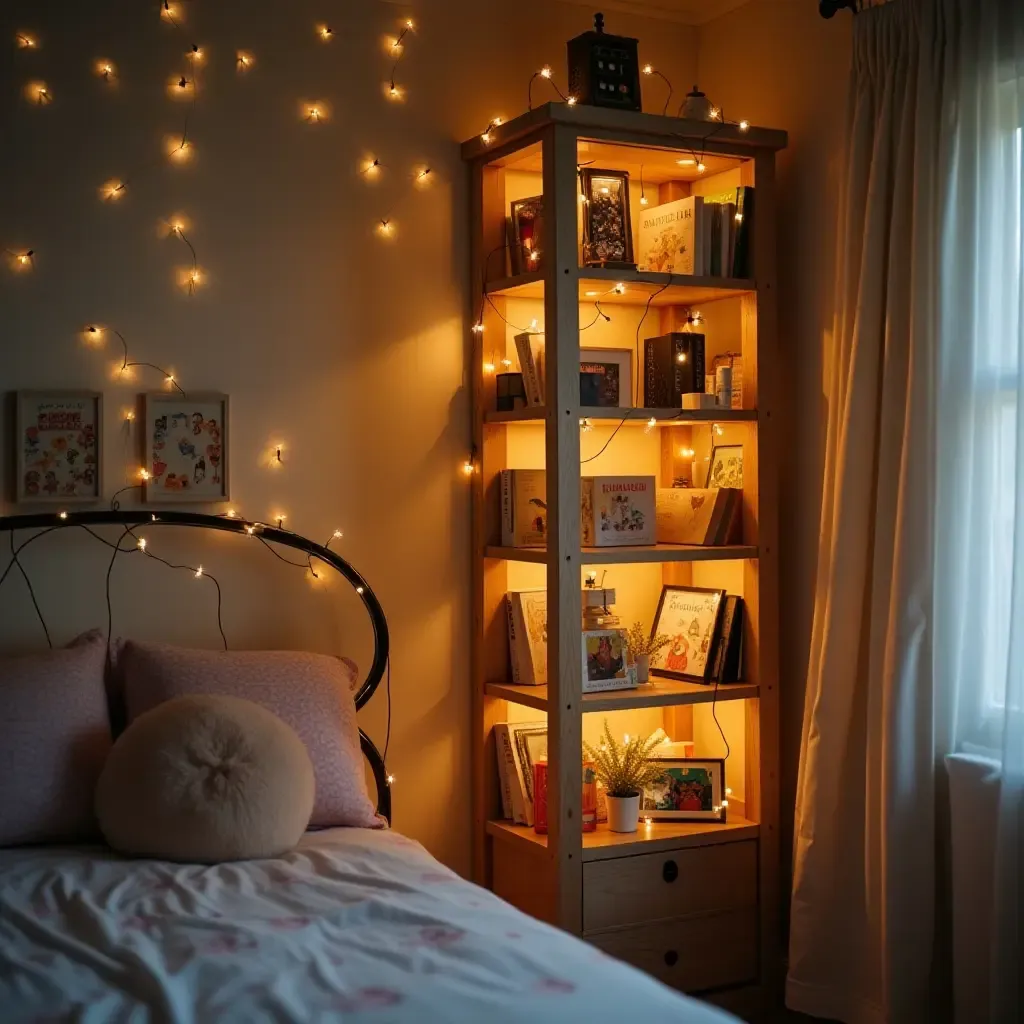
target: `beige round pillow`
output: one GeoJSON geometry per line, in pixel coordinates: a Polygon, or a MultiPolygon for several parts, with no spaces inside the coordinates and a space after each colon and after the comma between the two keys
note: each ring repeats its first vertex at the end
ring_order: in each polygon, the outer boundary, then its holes
{"type": "Polygon", "coordinates": [[[96,808],[99,825],[109,845],[121,853],[178,861],[206,863],[276,857],[294,847],[308,825],[313,807],[315,788],[313,768],[305,745],[292,728],[268,710],[248,700],[232,697],[192,696],[172,699],[139,716],[114,743],[97,785],[96,808]]]}

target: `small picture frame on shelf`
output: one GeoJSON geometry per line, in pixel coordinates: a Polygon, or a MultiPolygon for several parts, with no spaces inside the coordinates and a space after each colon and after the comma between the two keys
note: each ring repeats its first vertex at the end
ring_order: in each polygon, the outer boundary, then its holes
{"type": "Polygon", "coordinates": [[[588,267],[603,267],[611,269],[636,269],[634,258],[629,199],[629,172],[583,168],[581,172],[583,217],[583,264],[588,267]]]}
{"type": "Polygon", "coordinates": [[[229,400],[227,395],[218,393],[190,393],[186,396],[168,392],[150,392],[143,396],[143,465],[150,475],[143,485],[143,500],[148,503],[214,503],[229,500],[229,400]]]}
{"type": "Polygon", "coordinates": [[[704,484],[705,488],[732,488],[743,489],[743,445],[721,445],[713,447],[709,463],[708,473],[704,484]]]}
{"type": "Polygon", "coordinates": [[[651,658],[650,672],[655,675],[686,681],[705,683],[709,682],[713,666],[712,657],[718,639],[726,594],[726,590],[674,585],[663,585],[658,607],[652,627],[652,635],[665,634],[671,641],[651,658]]]}
{"type": "Polygon", "coordinates": [[[664,770],[664,774],[654,782],[645,787],[640,799],[640,815],[658,820],[726,822],[727,808],[724,759],[715,759],[684,757],[654,757],[649,760],[664,770]]]}
{"type": "Polygon", "coordinates": [[[20,391],[16,393],[16,478],[15,503],[52,503],[69,504],[98,502],[102,492],[102,395],[97,391],[20,391]]]}
{"type": "Polygon", "coordinates": [[[612,349],[580,348],[580,406],[594,408],[630,408],[633,404],[632,363],[633,353],[628,349],[612,349]]]}
{"type": "Polygon", "coordinates": [[[629,661],[628,651],[627,632],[621,629],[595,629],[582,631],[583,680],[582,689],[584,693],[637,687],[638,683],[635,665],[629,661]]]}
{"type": "Polygon", "coordinates": [[[542,269],[542,262],[544,227],[544,196],[534,196],[511,202],[511,215],[509,221],[509,241],[511,272],[513,276],[542,269]]]}

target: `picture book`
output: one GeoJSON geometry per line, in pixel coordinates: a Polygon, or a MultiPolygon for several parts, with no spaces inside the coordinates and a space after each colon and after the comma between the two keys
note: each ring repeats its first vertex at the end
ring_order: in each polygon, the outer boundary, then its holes
{"type": "Polygon", "coordinates": [[[733,523],[741,498],[741,490],[733,488],[658,488],[656,500],[657,542],[709,546],[721,545],[729,542],[733,523]]]}
{"type": "Polygon", "coordinates": [[[527,547],[545,547],[547,536],[547,512],[545,470],[514,469],[501,471],[500,476],[502,523],[502,544],[506,546],[527,547]]]}
{"type": "Polygon", "coordinates": [[[596,476],[581,478],[581,543],[593,547],[655,544],[656,540],[655,507],[655,478],[651,476],[596,476]]]}
{"type": "Polygon", "coordinates": [[[513,683],[517,685],[544,685],[547,681],[547,610],[545,590],[510,591],[505,597],[508,603],[510,652],[513,683]]]}
{"type": "Polygon", "coordinates": [[[544,356],[544,335],[525,332],[514,336],[528,406],[535,407],[544,405],[545,397],[544,356]]]}
{"type": "Polygon", "coordinates": [[[699,196],[692,196],[642,210],[640,217],[638,265],[640,269],[658,272],[692,275],[701,273],[704,262],[703,198],[699,196]]]}

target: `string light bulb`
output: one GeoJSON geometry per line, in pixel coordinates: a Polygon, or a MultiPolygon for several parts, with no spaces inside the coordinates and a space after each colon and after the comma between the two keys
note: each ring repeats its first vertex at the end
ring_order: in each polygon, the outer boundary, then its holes
{"type": "Polygon", "coordinates": [[[415,179],[417,183],[422,183],[426,181],[432,173],[432,168],[427,167],[418,172],[415,179]]]}
{"type": "Polygon", "coordinates": [[[118,180],[113,180],[103,185],[101,191],[102,196],[107,200],[117,201],[123,195],[127,187],[126,183],[118,180]]]}
{"type": "Polygon", "coordinates": [[[145,468],[141,468],[138,473],[139,479],[144,482],[149,481],[151,475],[149,471],[145,468]]]}
{"type": "Polygon", "coordinates": [[[277,513],[274,517],[277,523],[278,529],[283,529],[283,524],[287,517],[285,513],[277,513]]]}
{"type": "Polygon", "coordinates": [[[680,352],[677,356],[677,362],[684,365],[687,361],[687,352],[680,352]]]}
{"type": "Polygon", "coordinates": [[[182,12],[181,5],[170,0],[163,0],[160,13],[162,19],[174,24],[182,19],[182,12]]]}
{"type": "Polygon", "coordinates": [[[626,292],[626,288],[625,284],[620,282],[615,284],[612,290],[615,294],[620,295],[624,294],[626,292]]]}
{"type": "Polygon", "coordinates": [[[137,548],[142,551],[145,552],[147,544],[147,540],[143,537],[138,539],[137,544],[137,548]]]}
{"type": "Polygon", "coordinates": [[[205,57],[205,54],[198,44],[192,44],[190,50],[187,54],[188,59],[194,63],[203,61],[205,57]]]}
{"type": "Polygon", "coordinates": [[[483,365],[483,370],[485,374],[491,374],[495,373],[496,367],[493,362],[485,362],[483,365]]]}
{"type": "Polygon", "coordinates": [[[654,69],[652,65],[648,63],[649,64],[645,64],[641,70],[644,75],[651,75],[654,73],[654,69]]]}
{"type": "Polygon", "coordinates": [[[402,95],[401,91],[394,81],[391,81],[387,90],[387,94],[389,98],[396,101],[401,99],[402,95]]]}
{"type": "Polygon", "coordinates": [[[651,417],[647,422],[645,426],[645,433],[649,433],[657,427],[657,421],[655,417],[651,417]]]}
{"type": "Polygon", "coordinates": [[[470,459],[466,459],[462,466],[463,475],[470,476],[475,472],[475,467],[473,461],[470,459]]]}
{"type": "Polygon", "coordinates": [[[27,33],[21,32],[16,34],[16,43],[19,49],[35,49],[38,45],[37,40],[32,36],[27,33]]]}
{"type": "Polygon", "coordinates": [[[546,79],[550,79],[552,76],[552,70],[549,65],[545,65],[538,72],[540,76],[546,79]]]}
{"type": "Polygon", "coordinates": [[[716,107],[712,107],[709,112],[709,118],[712,120],[719,120],[721,117],[721,113],[720,109],[716,107]]]}
{"type": "Polygon", "coordinates": [[[307,121],[315,123],[319,122],[321,119],[320,109],[316,106],[309,106],[307,114],[307,121]]]}
{"type": "Polygon", "coordinates": [[[165,379],[165,383],[169,386],[173,386],[175,382],[175,378],[173,374],[167,374],[165,379]]]}
{"type": "Polygon", "coordinates": [[[380,167],[380,159],[375,157],[369,160],[368,160],[363,170],[364,174],[370,177],[374,177],[379,173],[380,167]]]}
{"type": "Polygon", "coordinates": [[[744,119],[739,121],[738,126],[739,131],[744,132],[748,131],[750,126],[749,122],[744,119]]]}
{"type": "Polygon", "coordinates": [[[539,261],[541,254],[542,253],[538,250],[535,249],[530,251],[528,258],[529,262],[535,264],[539,261]]]}
{"type": "Polygon", "coordinates": [[[203,565],[199,565],[196,570],[194,574],[196,578],[201,578],[204,573],[203,565]]]}
{"type": "Polygon", "coordinates": [[[43,106],[48,105],[53,102],[53,94],[44,82],[31,82],[26,89],[26,94],[29,99],[37,105],[43,106]]]}
{"type": "Polygon", "coordinates": [[[588,417],[580,418],[579,423],[580,430],[585,433],[593,430],[593,425],[588,417]]]}
{"type": "Polygon", "coordinates": [[[359,586],[355,588],[355,592],[361,596],[364,592],[364,588],[361,586],[359,586]]]}
{"type": "Polygon", "coordinates": [[[227,518],[234,518],[238,515],[235,509],[229,509],[226,513],[227,518]]]}
{"type": "Polygon", "coordinates": [[[135,413],[133,410],[129,409],[124,411],[124,422],[130,424],[135,420],[135,413]]]}
{"type": "Polygon", "coordinates": [[[254,58],[251,53],[244,51],[238,51],[236,55],[236,65],[239,72],[244,73],[251,69],[254,63],[254,58]]]}
{"type": "Polygon", "coordinates": [[[109,82],[116,77],[115,68],[111,62],[105,60],[101,60],[97,62],[95,70],[98,76],[104,79],[104,81],[109,82]]]}
{"type": "Polygon", "coordinates": [[[578,101],[576,95],[570,94],[566,100],[568,106],[572,107],[576,105],[578,101]]]}
{"type": "Polygon", "coordinates": [[[698,161],[696,165],[696,169],[699,174],[703,174],[706,170],[706,166],[703,161],[698,161]]]}
{"type": "Polygon", "coordinates": [[[646,195],[641,195],[640,200],[640,206],[648,206],[648,200],[646,195]]]}
{"type": "Polygon", "coordinates": [[[67,520],[68,516],[68,512],[63,510],[58,513],[58,518],[62,520],[67,520]]]}
{"type": "Polygon", "coordinates": [[[512,360],[505,358],[501,360],[503,368],[507,370],[511,368],[512,364],[512,360]]]}
{"type": "Polygon", "coordinates": [[[680,457],[686,459],[691,459],[694,457],[695,453],[694,449],[688,447],[680,448],[679,453],[680,457]]]}
{"type": "Polygon", "coordinates": [[[322,24],[317,26],[317,33],[321,39],[326,42],[332,39],[333,31],[328,24],[322,24]]]}
{"type": "Polygon", "coordinates": [[[377,226],[377,230],[379,234],[386,237],[392,235],[393,228],[389,219],[382,219],[377,226]]]}
{"type": "Polygon", "coordinates": [[[388,786],[392,786],[395,781],[395,776],[392,774],[388,774],[386,779],[388,786]]]}
{"type": "Polygon", "coordinates": [[[484,326],[482,322],[478,322],[473,325],[471,329],[473,333],[480,334],[484,333],[484,326]]]}
{"type": "Polygon", "coordinates": [[[19,269],[29,269],[33,266],[34,250],[30,249],[24,252],[12,254],[15,263],[19,269]]]}
{"type": "Polygon", "coordinates": [[[334,539],[341,539],[343,536],[343,532],[339,529],[335,529],[332,535],[334,539]]]}

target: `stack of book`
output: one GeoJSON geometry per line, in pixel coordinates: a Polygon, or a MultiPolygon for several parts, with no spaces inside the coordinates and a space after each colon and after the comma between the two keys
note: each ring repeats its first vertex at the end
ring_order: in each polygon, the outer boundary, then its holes
{"type": "Polygon", "coordinates": [[[751,239],[754,217],[754,188],[749,186],[738,186],[733,194],[715,198],[692,196],[645,209],[640,219],[639,269],[685,275],[745,278],[751,275],[751,239]]]}

